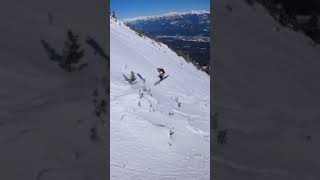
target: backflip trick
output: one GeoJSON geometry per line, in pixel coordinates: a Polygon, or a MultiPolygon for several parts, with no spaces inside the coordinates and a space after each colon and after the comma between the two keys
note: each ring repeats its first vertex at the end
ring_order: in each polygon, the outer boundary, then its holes
{"type": "Polygon", "coordinates": [[[157,81],[153,84],[156,85],[160,83],[160,82],[169,76],[170,75],[166,75],[165,77],[165,73],[164,69],[160,68],[157,68],[157,70],[159,74],[159,76],[157,76],[161,79],[157,81]]]}

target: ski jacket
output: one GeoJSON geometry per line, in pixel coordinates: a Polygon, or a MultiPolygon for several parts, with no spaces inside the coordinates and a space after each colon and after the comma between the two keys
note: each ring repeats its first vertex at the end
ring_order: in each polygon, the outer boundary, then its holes
{"type": "Polygon", "coordinates": [[[158,68],[157,69],[160,74],[160,75],[164,75],[165,73],[164,69],[158,68]]]}

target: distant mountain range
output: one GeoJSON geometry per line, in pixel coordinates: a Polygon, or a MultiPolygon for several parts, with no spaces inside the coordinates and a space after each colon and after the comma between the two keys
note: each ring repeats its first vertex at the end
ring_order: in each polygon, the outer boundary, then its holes
{"type": "Polygon", "coordinates": [[[210,37],[210,12],[203,10],[191,10],[193,11],[181,12],[173,12],[165,14],[153,16],[145,16],[127,19],[124,20],[131,26],[139,29],[143,29],[145,33],[157,36],[187,36],[210,37]]]}

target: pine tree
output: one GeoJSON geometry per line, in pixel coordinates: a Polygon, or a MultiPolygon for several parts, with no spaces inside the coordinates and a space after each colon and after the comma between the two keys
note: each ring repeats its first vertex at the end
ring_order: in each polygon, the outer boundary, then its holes
{"type": "Polygon", "coordinates": [[[131,84],[135,83],[136,79],[136,77],[133,71],[131,71],[130,78],[130,82],[131,84]]]}
{"type": "Polygon", "coordinates": [[[64,68],[65,68],[69,71],[72,71],[72,65],[75,64],[79,64],[80,60],[84,55],[84,51],[85,50],[81,49],[79,42],[79,36],[75,34],[70,30],[68,30],[67,35],[67,39],[65,42],[65,46],[63,50],[63,60],[62,64],[64,68]]]}
{"type": "Polygon", "coordinates": [[[135,84],[136,82],[136,77],[134,72],[132,71],[131,71],[129,79],[126,75],[123,74],[123,76],[125,79],[127,81],[131,84],[135,84]]]}
{"type": "Polygon", "coordinates": [[[143,37],[144,33],[144,30],[142,29],[136,29],[137,34],[141,37],[143,37]]]}
{"type": "Polygon", "coordinates": [[[112,13],[111,17],[115,19],[117,19],[116,14],[115,16],[115,11],[112,11],[112,13]]]}

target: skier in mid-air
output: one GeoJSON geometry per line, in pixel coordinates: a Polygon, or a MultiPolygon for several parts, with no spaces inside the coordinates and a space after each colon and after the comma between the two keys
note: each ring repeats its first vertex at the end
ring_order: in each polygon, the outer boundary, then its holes
{"type": "Polygon", "coordinates": [[[160,68],[157,68],[157,70],[159,74],[159,76],[157,76],[161,79],[157,81],[153,84],[156,85],[160,83],[160,82],[169,76],[170,75],[165,75],[165,73],[164,69],[160,68]]]}
{"type": "Polygon", "coordinates": [[[159,80],[163,80],[165,72],[164,69],[161,68],[157,68],[158,73],[159,71],[159,76],[157,76],[161,79],[159,80]]]}

